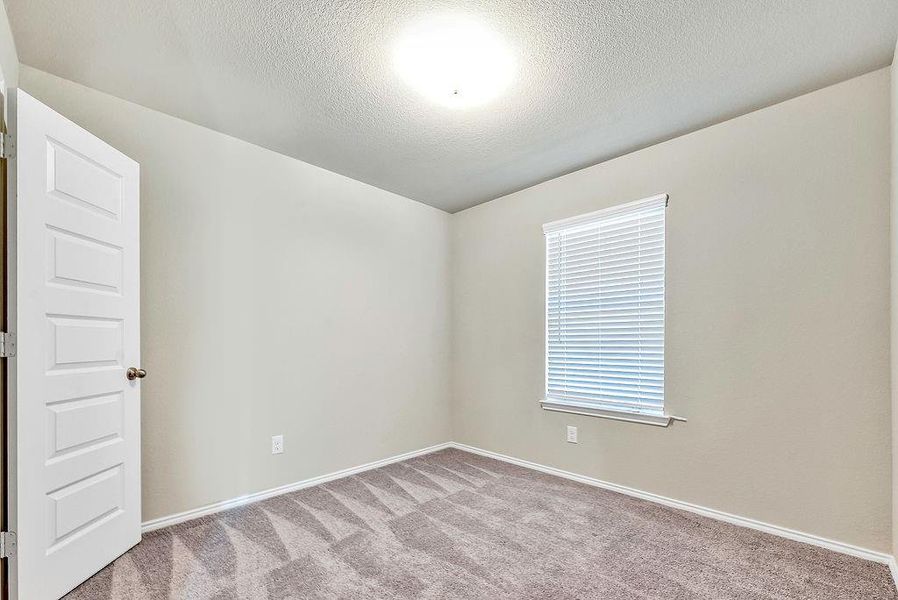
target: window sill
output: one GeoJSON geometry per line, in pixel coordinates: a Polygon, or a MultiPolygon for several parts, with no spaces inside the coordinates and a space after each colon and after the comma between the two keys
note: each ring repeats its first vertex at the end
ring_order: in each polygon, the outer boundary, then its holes
{"type": "Polygon", "coordinates": [[[589,416],[634,423],[649,425],[666,428],[674,421],[686,422],[685,418],[668,415],[653,415],[641,413],[619,411],[603,409],[572,403],[564,403],[552,400],[541,400],[541,405],[544,410],[589,416]]]}

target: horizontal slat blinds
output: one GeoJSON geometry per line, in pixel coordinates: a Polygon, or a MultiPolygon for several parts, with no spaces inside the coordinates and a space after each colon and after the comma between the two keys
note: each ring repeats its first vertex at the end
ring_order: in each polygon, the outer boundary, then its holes
{"type": "Polygon", "coordinates": [[[665,272],[665,195],[545,226],[547,275],[547,401],[575,406],[661,416],[664,410],[664,294],[665,272]]]}

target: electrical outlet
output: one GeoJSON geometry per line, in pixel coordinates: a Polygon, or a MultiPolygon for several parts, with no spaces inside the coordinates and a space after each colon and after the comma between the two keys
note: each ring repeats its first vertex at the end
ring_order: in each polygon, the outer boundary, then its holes
{"type": "Polygon", "coordinates": [[[572,443],[578,443],[578,430],[576,426],[567,426],[567,442],[572,443]]]}
{"type": "Polygon", "coordinates": [[[284,452],[284,435],[276,435],[271,437],[271,450],[272,454],[280,454],[284,452]]]}

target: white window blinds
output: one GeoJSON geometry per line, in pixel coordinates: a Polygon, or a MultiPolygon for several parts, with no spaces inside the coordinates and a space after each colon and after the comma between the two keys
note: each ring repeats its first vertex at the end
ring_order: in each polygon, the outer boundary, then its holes
{"type": "Polygon", "coordinates": [[[662,417],[664,412],[665,211],[668,196],[662,195],[633,203],[545,225],[547,278],[547,375],[546,403],[571,407],[662,417]]]}

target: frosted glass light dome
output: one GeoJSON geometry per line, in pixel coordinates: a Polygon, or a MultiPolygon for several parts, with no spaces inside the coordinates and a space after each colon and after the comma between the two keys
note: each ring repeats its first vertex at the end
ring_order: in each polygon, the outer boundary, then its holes
{"type": "Polygon", "coordinates": [[[433,102],[451,108],[463,108],[485,104],[499,95],[512,81],[515,69],[515,62],[511,51],[499,36],[471,18],[458,16],[442,16],[428,19],[410,27],[395,44],[393,56],[395,67],[402,78],[408,85],[433,102]]]}

